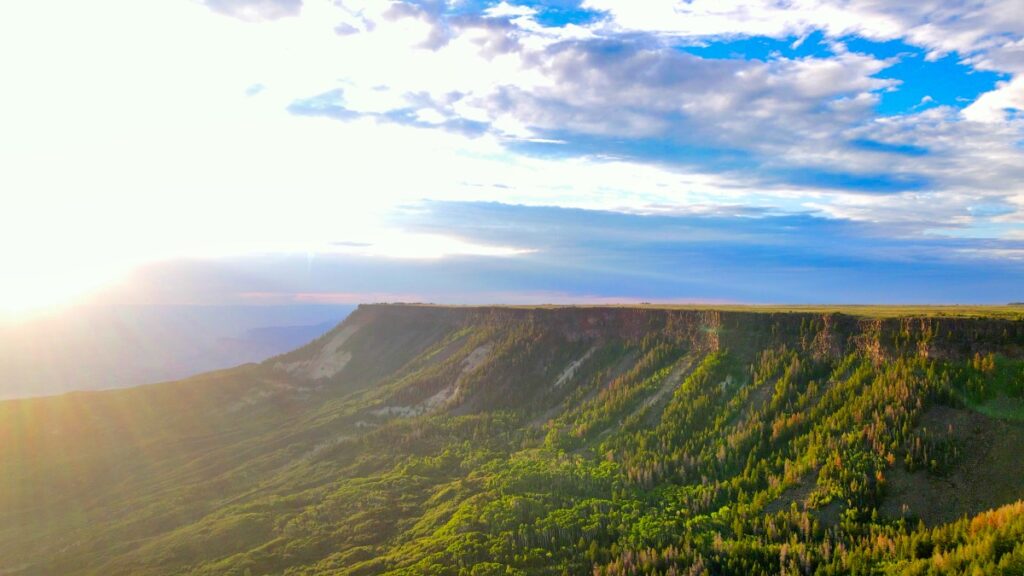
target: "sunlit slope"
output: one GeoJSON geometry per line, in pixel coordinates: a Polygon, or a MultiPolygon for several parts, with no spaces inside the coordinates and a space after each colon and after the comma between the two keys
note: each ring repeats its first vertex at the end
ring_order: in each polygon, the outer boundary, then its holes
{"type": "Polygon", "coordinates": [[[1012,506],[969,523],[955,520],[1024,499],[1024,322],[1006,317],[864,317],[818,312],[634,308],[457,308],[364,305],[335,330],[299,350],[267,361],[182,381],[123,390],[0,403],[0,574],[357,574],[666,573],[840,573],[918,569],[924,562],[959,574],[967,566],[1013,567],[1024,560],[1024,512],[1012,506]]]}

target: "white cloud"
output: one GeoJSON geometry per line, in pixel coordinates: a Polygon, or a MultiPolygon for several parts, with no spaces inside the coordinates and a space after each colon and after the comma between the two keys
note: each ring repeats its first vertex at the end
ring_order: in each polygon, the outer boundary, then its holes
{"type": "MultiPolygon", "coordinates": [[[[749,35],[782,38],[789,36],[804,37],[817,29],[834,38],[855,35],[878,40],[902,40],[927,49],[930,60],[955,51],[968,63],[980,70],[991,70],[1024,75],[1024,13],[1018,0],[949,1],[941,0],[926,0],[918,2],[879,2],[875,0],[853,0],[841,3],[824,0],[798,0],[794,2],[781,2],[777,0],[743,0],[732,2],[712,0],[652,0],[648,2],[635,2],[620,0],[587,0],[583,5],[610,13],[612,28],[696,37],[749,35]]],[[[1021,109],[1023,105],[1018,76],[1013,82],[982,95],[966,113],[968,119],[989,122],[1001,120],[1003,108],[1021,109]]]]}
{"type": "MultiPolygon", "coordinates": [[[[953,52],[977,68],[1024,75],[1024,13],[1018,0],[985,0],[978,2],[967,0],[901,0],[881,2],[874,0],[852,0],[842,3],[825,0],[798,0],[794,2],[781,2],[777,0],[742,0],[725,2],[712,0],[630,2],[622,0],[585,0],[585,6],[611,13],[613,28],[695,37],[748,35],[761,35],[779,38],[791,36],[805,37],[809,33],[819,29],[834,38],[854,34],[877,40],[901,39],[928,50],[928,58],[933,60],[953,52]]],[[[969,119],[989,122],[1001,120],[1003,107],[1021,109],[1020,75],[1014,81],[982,96],[965,113],[969,119]]]]}
{"type": "Polygon", "coordinates": [[[896,0],[881,2],[874,0],[850,0],[842,2],[823,0],[799,0],[782,2],[778,0],[692,0],[685,2],[674,0],[651,0],[643,3],[625,0],[585,0],[584,6],[611,14],[613,25],[623,29],[700,37],[715,36],[760,35],[773,37],[802,36],[819,29],[834,38],[854,34],[877,40],[903,39],[939,54],[957,51],[964,55],[996,48],[1006,40],[1005,35],[1021,35],[1024,31],[1024,17],[1016,0],[986,0],[979,2],[967,0],[896,0]]]}
{"type": "Polygon", "coordinates": [[[536,14],[537,10],[528,6],[518,5],[512,5],[504,1],[489,7],[483,13],[490,17],[514,17],[531,16],[536,14]]]}
{"type": "Polygon", "coordinates": [[[974,102],[963,110],[963,114],[966,119],[979,122],[995,123],[1004,121],[1011,110],[1024,111],[1024,76],[1017,76],[1011,81],[1000,83],[995,90],[984,93],[974,102]]]}
{"type": "Polygon", "coordinates": [[[421,108],[425,100],[438,109],[434,118],[447,117],[487,123],[500,134],[519,139],[532,139],[541,131],[569,130],[596,135],[639,137],[695,133],[701,139],[728,143],[803,138],[801,127],[846,124],[869,114],[875,102],[873,93],[893,86],[895,82],[872,77],[892,63],[847,51],[833,58],[781,59],[768,62],[709,61],[673,51],[658,43],[592,39],[567,41],[564,37],[477,19],[445,23],[421,10],[377,22],[373,33],[346,38],[353,52],[378,55],[364,67],[359,61],[337,65],[348,111],[379,113],[390,109],[421,108]],[[441,33],[446,40],[431,49],[415,48],[441,33]],[[405,50],[396,50],[396,38],[405,38],[405,50]]]}

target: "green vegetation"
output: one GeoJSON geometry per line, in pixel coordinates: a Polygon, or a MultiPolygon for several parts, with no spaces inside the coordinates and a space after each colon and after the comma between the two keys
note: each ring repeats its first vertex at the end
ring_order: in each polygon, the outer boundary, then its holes
{"type": "Polygon", "coordinates": [[[126,390],[0,403],[0,574],[402,574],[501,575],[524,574],[1024,574],[1024,322],[1006,317],[851,317],[838,314],[632,308],[447,308],[423,306],[364,306],[338,329],[302,349],[266,362],[179,382],[126,390]],[[323,376],[304,377],[297,366],[323,376]]]}
{"type": "MultiPolygon", "coordinates": [[[[530,305],[504,306],[510,309],[541,309],[554,310],[570,308],[581,309],[619,309],[628,308],[654,310],[666,310],[744,312],[765,314],[778,313],[824,314],[840,314],[868,318],[942,317],[959,318],[998,318],[1014,320],[1024,320],[1024,303],[1015,302],[1004,305],[906,305],[850,304],[799,305],[787,304],[692,304],[652,303],[643,303],[624,305],[619,304],[609,305],[577,305],[569,307],[562,305],[530,305]]],[[[438,305],[424,304],[403,304],[403,306],[432,307],[443,307],[438,305]]],[[[457,308],[445,304],[443,308],[457,308]]]]}

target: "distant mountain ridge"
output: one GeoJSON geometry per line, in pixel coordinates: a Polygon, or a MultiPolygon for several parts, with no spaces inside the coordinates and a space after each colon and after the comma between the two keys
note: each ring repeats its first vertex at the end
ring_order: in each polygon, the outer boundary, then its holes
{"type": "Polygon", "coordinates": [[[95,306],[76,309],[20,325],[0,326],[0,399],[57,394],[77,390],[111,389],[177,379],[208,371],[259,361],[300,346],[329,330],[352,310],[354,306],[95,306]]]}
{"type": "Polygon", "coordinates": [[[878,315],[675,307],[449,307],[416,305],[362,305],[338,326],[308,344],[262,362],[170,383],[114,391],[0,402],[0,571],[21,574],[733,574],[962,573],[972,569],[1011,574],[1024,561],[1024,379],[1024,319],[1002,316],[878,315]]]}

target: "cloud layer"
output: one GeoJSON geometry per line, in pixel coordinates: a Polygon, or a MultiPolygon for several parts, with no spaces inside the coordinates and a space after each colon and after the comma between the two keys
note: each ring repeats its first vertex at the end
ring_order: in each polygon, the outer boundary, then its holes
{"type": "MultiPolygon", "coordinates": [[[[802,277],[826,299],[874,298],[856,279],[895,289],[901,299],[1018,298],[1010,287],[1020,267],[1024,225],[1024,15],[1015,0],[954,2],[712,0],[631,2],[611,0],[495,1],[487,0],[229,0],[64,2],[58,8],[15,2],[0,8],[0,58],[8,86],[0,111],[0,189],[10,192],[0,246],[10,281],[4,301],[59,299],[159,262],[203,260],[220,271],[271,269],[284,255],[320,255],[340,268],[393,277],[406,265],[434,279],[433,295],[444,295],[444,271],[456,282],[506,294],[502,286],[548,294],[629,295],[780,300],[787,290],[811,298],[782,276],[802,277]],[[574,258],[603,265],[570,278],[557,266],[574,258]],[[630,241],[654,229],[674,239],[685,229],[685,242],[630,241]],[[672,280],[670,270],[685,270],[691,262],[704,279],[672,280]],[[468,280],[487,261],[501,281],[468,280]],[[500,220],[514,216],[518,225],[502,236],[500,220]],[[551,245],[523,231],[568,239],[551,245]],[[769,295],[735,286],[783,287],[769,295]],[[958,274],[977,275],[973,284],[951,281],[958,274]],[[587,222],[586,233],[569,234],[576,222],[587,222]]],[[[410,283],[383,281],[355,287],[340,271],[333,282],[281,288],[281,292],[419,293],[410,283]]],[[[186,276],[168,284],[187,294],[212,276],[186,276]]]]}
{"type": "MultiPolygon", "coordinates": [[[[510,150],[533,155],[611,158],[658,166],[680,172],[713,174],[784,196],[798,192],[819,196],[801,207],[832,216],[865,220],[918,221],[922,231],[948,225],[973,227],[976,234],[990,234],[993,222],[1019,221],[1022,123],[1019,66],[1024,27],[1008,4],[882,3],[669,2],[633,3],[592,0],[574,8],[591,16],[588,23],[541,24],[548,7],[502,4],[478,6],[424,2],[396,3],[371,15],[371,5],[350,8],[359,19],[345,26],[364,30],[361,47],[382,51],[396,29],[409,31],[411,61],[385,62],[365,78],[353,73],[335,90],[294,101],[292,112],[348,120],[366,115],[385,122],[500,138],[510,150]],[[887,115],[878,111],[887,94],[910,89],[925,94],[910,107],[887,115]],[[952,105],[937,103],[951,70],[970,80],[952,105]],[[739,38],[764,38],[789,48],[757,54],[739,38]],[[735,49],[726,56],[709,57],[694,48],[712,48],[724,42],[735,49]],[[892,71],[916,59],[916,68],[902,77],[892,71]],[[998,71],[987,88],[972,77],[998,71]],[[416,72],[411,78],[401,73],[413,61],[416,72]]],[[[789,207],[784,200],[764,207],[789,207]]]]}
{"type": "Polygon", "coordinates": [[[414,232],[408,250],[415,250],[417,238],[445,235],[457,237],[465,246],[520,246],[518,254],[468,251],[442,258],[425,259],[383,246],[318,254],[234,259],[231,267],[200,262],[171,263],[144,268],[126,290],[116,293],[116,301],[136,303],[354,303],[362,301],[425,301],[455,303],[633,302],[648,301],[790,303],[1003,303],[1024,284],[1024,240],[978,241],[942,238],[893,240],[884,230],[810,215],[775,216],[759,214],[647,215],[561,208],[517,206],[495,203],[427,203],[411,206],[395,215],[393,224],[414,232]],[[188,292],[172,284],[184,277],[188,292]]]}

